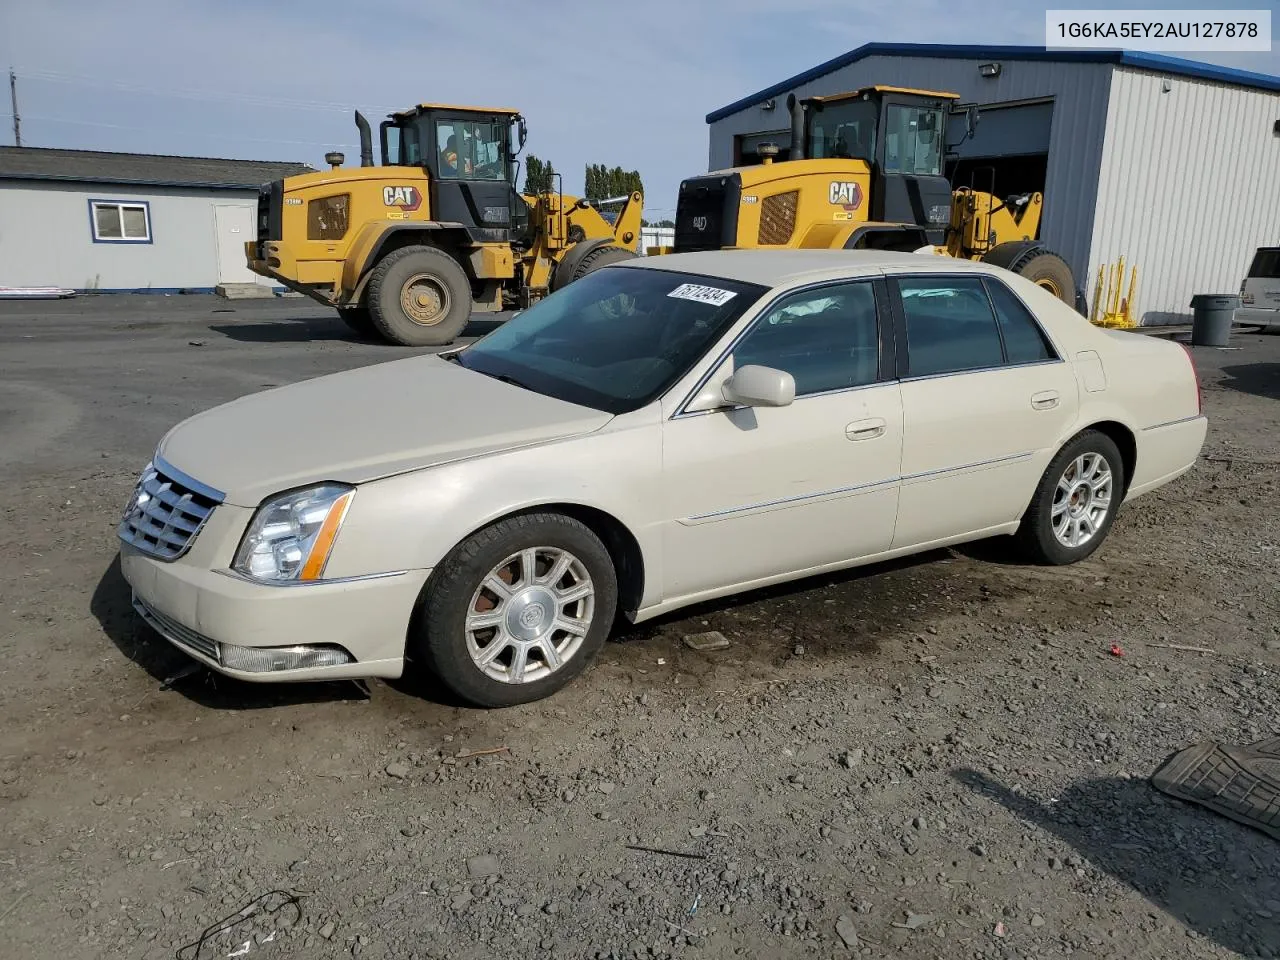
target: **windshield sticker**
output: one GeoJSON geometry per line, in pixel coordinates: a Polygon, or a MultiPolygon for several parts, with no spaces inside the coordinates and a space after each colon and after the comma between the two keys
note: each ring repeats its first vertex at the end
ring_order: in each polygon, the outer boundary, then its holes
{"type": "Polygon", "coordinates": [[[723,305],[736,296],[736,292],[708,286],[687,283],[681,285],[670,292],[667,296],[697,302],[710,304],[718,307],[723,305]]]}

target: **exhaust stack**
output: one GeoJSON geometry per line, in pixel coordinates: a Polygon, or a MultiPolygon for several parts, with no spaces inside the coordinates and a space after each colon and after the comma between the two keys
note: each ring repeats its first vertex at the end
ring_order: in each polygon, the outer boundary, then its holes
{"type": "Polygon", "coordinates": [[[788,94],[787,104],[791,119],[791,144],[789,154],[789,159],[794,160],[804,159],[807,152],[807,145],[805,141],[805,118],[806,106],[793,94],[788,94]]]}
{"type": "Polygon", "coordinates": [[[357,110],[355,114],[355,121],[360,137],[360,155],[362,167],[374,167],[374,160],[371,129],[367,119],[357,110]]]}

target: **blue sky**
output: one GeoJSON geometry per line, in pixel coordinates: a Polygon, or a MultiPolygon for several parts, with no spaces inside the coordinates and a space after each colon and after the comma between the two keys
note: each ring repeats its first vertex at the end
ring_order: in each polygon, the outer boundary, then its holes
{"type": "MultiPolygon", "coordinates": [[[[1045,5],[1005,0],[646,0],[442,2],[438,0],[367,0],[361,5],[334,0],[288,3],[240,0],[0,0],[0,66],[17,70],[26,145],[303,161],[322,168],[325,149],[339,148],[358,163],[351,109],[359,106],[374,122],[386,112],[426,100],[516,107],[529,119],[528,151],[553,162],[564,175],[566,191],[580,190],[584,164],[592,161],[640,169],[647,185],[646,211],[653,218],[670,215],[679,179],[706,170],[706,112],[869,41],[1043,44],[1045,5]]],[[[1268,53],[1181,56],[1280,75],[1279,48],[1268,53]]],[[[1272,9],[1274,30],[1278,0],[1245,0],[1231,6],[1272,9]]],[[[1123,8],[1196,6],[1168,1],[1157,4],[1130,1],[1123,8]]],[[[10,143],[7,102],[0,100],[5,115],[0,143],[10,143]]]]}

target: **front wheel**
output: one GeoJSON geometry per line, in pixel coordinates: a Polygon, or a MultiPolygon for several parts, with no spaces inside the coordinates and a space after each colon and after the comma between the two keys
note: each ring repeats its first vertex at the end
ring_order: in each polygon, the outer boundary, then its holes
{"type": "Polygon", "coordinates": [[[1046,470],[1016,535],[1025,553],[1034,561],[1055,565],[1075,563],[1088,557],[1099,547],[1111,528],[1125,488],[1124,464],[1116,443],[1097,430],[1087,430],[1068,443],[1053,459],[1046,470]]]}
{"type": "Polygon", "coordinates": [[[1076,291],[1072,272],[1065,260],[1053,253],[1045,251],[1014,267],[1015,272],[1039,286],[1069,306],[1076,307],[1076,291]]]}
{"type": "Polygon", "coordinates": [[[607,548],[587,526],[569,517],[553,512],[510,517],[472,535],[443,559],[428,586],[419,623],[410,639],[410,657],[421,660],[457,696],[480,707],[501,707],[531,702],[551,695],[577,677],[603,645],[613,624],[617,600],[616,572],[607,548]]]}

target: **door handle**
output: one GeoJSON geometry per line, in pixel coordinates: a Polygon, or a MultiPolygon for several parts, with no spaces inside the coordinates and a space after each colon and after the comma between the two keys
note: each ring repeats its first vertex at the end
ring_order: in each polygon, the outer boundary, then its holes
{"type": "Polygon", "coordinates": [[[1054,391],[1045,391],[1033,395],[1031,398],[1032,409],[1045,410],[1056,408],[1059,404],[1060,396],[1058,392],[1054,391]]]}
{"type": "Polygon", "coordinates": [[[845,429],[845,434],[848,440],[862,440],[875,438],[884,434],[887,427],[887,421],[882,418],[872,418],[849,423],[845,429]]]}

